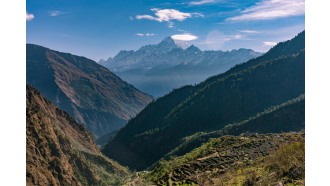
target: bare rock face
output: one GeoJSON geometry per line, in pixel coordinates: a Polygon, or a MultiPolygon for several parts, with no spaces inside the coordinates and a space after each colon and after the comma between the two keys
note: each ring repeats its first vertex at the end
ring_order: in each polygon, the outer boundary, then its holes
{"type": "Polygon", "coordinates": [[[38,91],[27,85],[26,92],[26,181],[27,185],[98,185],[104,183],[116,183],[121,181],[120,177],[124,177],[128,175],[128,171],[116,163],[106,158],[101,154],[96,145],[91,134],[83,126],[78,124],[65,112],[56,107],[49,101],[43,98],[38,91]]]}

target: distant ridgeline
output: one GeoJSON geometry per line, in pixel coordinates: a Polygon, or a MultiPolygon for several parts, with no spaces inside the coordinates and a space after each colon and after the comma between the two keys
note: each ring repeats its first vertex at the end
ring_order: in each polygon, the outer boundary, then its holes
{"type": "Polygon", "coordinates": [[[304,130],[305,122],[305,33],[304,31],[292,39],[278,44],[263,55],[244,63],[237,65],[224,73],[214,76],[195,86],[185,86],[175,90],[151,103],[125,126],[117,134],[104,148],[103,153],[122,164],[136,170],[143,170],[161,159],[174,155],[182,155],[207,141],[212,137],[217,137],[227,134],[238,135],[244,133],[272,133],[304,130]]]}
{"type": "Polygon", "coordinates": [[[259,56],[262,54],[249,49],[242,49],[223,52],[224,51],[202,51],[194,45],[184,47],[184,49],[176,44],[176,41],[167,36],[161,43],[154,45],[147,45],[142,47],[136,51],[120,51],[114,58],[110,58],[107,60],[100,60],[99,63],[103,65],[131,84],[143,91],[148,93],[156,97],[165,95],[175,88],[178,88],[184,85],[188,85],[198,83],[213,75],[221,73],[237,64],[248,61],[248,60],[259,56]]]}
{"type": "Polygon", "coordinates": [[[79,123],[84,124],[89,131],[97,138],[121,127],[131,118],[144,108],[148,103],[152,101],[152,97],[140,91],[131,85],[122,80],[114,74],[104,67],[89,59],[48,49],[41,46],[30,44],[26,44],[26,70],[27,82],[39,90],[41,94],[55,105],[67,112],[79,123]]]}

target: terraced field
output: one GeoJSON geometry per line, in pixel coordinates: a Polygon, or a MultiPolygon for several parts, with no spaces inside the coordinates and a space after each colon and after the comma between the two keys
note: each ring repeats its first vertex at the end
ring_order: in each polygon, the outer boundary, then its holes
{"type": "MultiPolygon", "coordinates": [[[[269,134],[261,135],[239,136],[226,136],[210,140],[209,142],[189,153],[181,157],[175,157],[168,161],[161,161],[152,172],[144,176],[146,180],[151,180],[157,185],[226,185],[232,183],[229,185],[246,185],[247,179],[248,179],[246,174],[238,175],[235,173],[248,169],[247,174],[256,171],[259,175],[258,181],[265,179],[261,176],[267,171],[265,161],[273,156],[278,150],[287,145],[298,143],[303,143],[304,139],[304,133],[286,133],[282,134],[269,134]],[[232,174],[236,174],[233,178],[228,178],[228,174],[232,174]],[[261,175],[261,170],[264,172],[261,175]],[[161,175],[163,171],[165,174],[161,175]]],[[[271,175],[271,171],[266,173],[271,175]]],[[[271,163],[276,163],[276,161],[272,161],[271,163]]]]}

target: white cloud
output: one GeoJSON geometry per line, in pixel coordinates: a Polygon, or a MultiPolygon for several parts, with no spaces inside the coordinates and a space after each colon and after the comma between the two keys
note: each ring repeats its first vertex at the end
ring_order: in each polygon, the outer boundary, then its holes
{"type": "Polygon", "coordinates": [[[34,19],[34,15],[27,12],[26,13],[26,21],[30,21],[34,19]]]}
{"type": "Polygon", "coordinates": [[[260,31],[250,30],[238,30],[239,32],[249,34],[253,34],[262,33],[260,31]]]}
{"type": "Polygon", "coordinates": [[[231,35],[231,39],[242,39],[243,37],[244,36],[240,34],[236,34],[232,36],[231,35]]]}
{"type": "Polygon", "coordinates": [[[198,36],[193,35],[188,33],[184,34],[172,35],[171,38],[175,40],[184,41],[190,41],[198,39],[198,36]]]}
{"type": "Polygon", "coordinates": [[[154,12],[155,16],[147,15],[138,15],[137,14],[136,19],[143,19],[154,20],[160,22],[168,22],[172,20],[183,21],[188,18],[197,17],[202,17],[205,15],[198,13],[189,13],[181,12],[177,10],[173,9],[164,9],[152,8],[151,10],[154,12]]]}
{"type": "Polygon", "coordinates": [[[228,35],[216,30],[212,30],[214,31],[209,32],[204,41],[197,43],[201,45],[206,45],[207,48],[213,50],[220,50],[225,43],[230,41],[237,40],[248,40],[248,38],[246,38],[246,35],[240,34],[238,34],[228,35]]]}
{"type": "Polygon", "coordinates": [[[212,3],[216,2],[216,0],[201,0],[197,1],[194,1],[187,4],[194,5],[200,5],[212,3]]]}
{"type": "Polygon", "coordinates": [[[161,10],[157,10],[155,13],[155,14],[158,18],[155,19],[160,22],[174,20],[182,21],[188,18],[192,17],[193,16],[189,13],[180,12],[180,11],[173,9],[165,9],[161,10]]]}
{"type": "Polygon", "coordinates": [[[156,35],[152,33],[147,33],[145,34],[141,33],[137,33],[136,36],[143,37],[145,36],[148,37],[156,35]]]}
{"type": "Polygon", "coordinates": [[[58,16],[62,14],[63,14],[63,12],[55,10],[53,12],[52,10],[49,14],[49,16],[56,17],[54,16],[58,16]]]}
{"type": "Polygon", "coordinates": [[[130,21],[131,20],[133,20],[135,19],[131,16],[129,16],[130,21]]]}
{"type": "Polygon", "coordinates": [[[178,29],[179,32],[189,33],[189,31],[181,29],[178,29]]]}
{"type": "Polygon", "coordinates": [[[266,41],[262,43],[266,46],[274,46],[278,43],[276,42],[266,41]]]}
{"type": "Polygon", "coordinates": [[[195,13],[197,12],[191,14],[194,15],[196,17],[204,17],[204,15],[200,13],[195,13]]]}
{"type": "Polygon", "coordinates": [[[144,19],[155,20],[155,17],[148,15],[138,15],[137,14],[136,19],[144,19]]]}
{"type": "Polygon", "coordinates": [[[266,20],[296,16],[300,16],[305,14],[305,1],[303,0],[262,0],[262,1],[253,6],[246,9],[242,11],[240,15],[228,18],[227,19],[227,20],[234,21],[245,21],[262,20],[266,20]]]}
{"type": "Polygon", "coordinates": [[[150,10],[155,11],[161,10],[158,8],[153,8],[150,10]]]}

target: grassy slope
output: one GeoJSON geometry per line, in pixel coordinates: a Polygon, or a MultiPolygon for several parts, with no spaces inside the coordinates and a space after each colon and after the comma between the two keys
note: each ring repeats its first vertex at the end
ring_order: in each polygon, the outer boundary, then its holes
{"type": "Polygon", "coordinates": [[[173,184],[184,185],[249,185],[253,184],[262,185],[275,184],[281,182],[286,184],[303,185],[304,181],[304,133],[285,133],[281,134],[250,135],[240,136],[225,136],[213,139],[183,156],[173,157],[169,160],[163,160],[159,162],[151,172],[145,173],[141,173],[140,178],[140,182],[149,184],[154,183],[158,185],[169,185],[173,184]]]}

